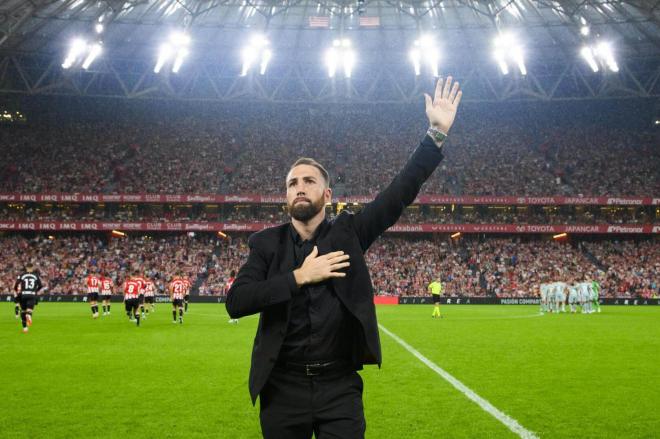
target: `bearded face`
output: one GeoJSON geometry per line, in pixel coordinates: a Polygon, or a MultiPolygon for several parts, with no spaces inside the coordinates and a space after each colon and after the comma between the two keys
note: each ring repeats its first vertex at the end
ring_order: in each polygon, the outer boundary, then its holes
{"type": "Polygon", "coordinates": [[[325,206],[325,202],[322,195],[315,200],[311,200],[306,197],[297,197],[292,204],[288,204],[288,211],[292,218],[302,222],[307,222],[318,214],[325,206]]]}
{"type": "Polygon", "coordinates": [[[294,219],[303,222],[309,221],[321,212],[330,198],[331,191],[327,186],[320,172],[316,167],[308,165],[299,165],[291,169],[287,178],[287,206],[290,216],[294,219]]]}

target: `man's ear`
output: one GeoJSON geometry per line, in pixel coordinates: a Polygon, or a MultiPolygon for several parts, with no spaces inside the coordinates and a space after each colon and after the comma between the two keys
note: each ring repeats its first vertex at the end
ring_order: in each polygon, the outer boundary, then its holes
{"type": "Polygon", "coordinates": [[[324,198],[326,203],[330,203],[332,200],[332,189],[329,187],[324,190],[324,198]]]}

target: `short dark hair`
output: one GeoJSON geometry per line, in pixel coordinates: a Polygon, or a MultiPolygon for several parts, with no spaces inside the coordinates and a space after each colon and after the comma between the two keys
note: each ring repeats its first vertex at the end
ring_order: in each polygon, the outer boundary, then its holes
{"type": "Polygon", "coordinates": [[[303,157],[296,160],[290,167],[289,172],[295,167],[301,165],[307,165],[312,166],[318,169],[326,183],[326,186],[330,187],[330,177],[328,172],[322,165],[312,158],[303,157]]]}

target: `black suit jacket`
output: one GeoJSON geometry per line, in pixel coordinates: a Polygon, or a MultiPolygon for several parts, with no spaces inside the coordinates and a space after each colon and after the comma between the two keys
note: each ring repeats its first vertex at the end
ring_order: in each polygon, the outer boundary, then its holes
{"type": "MultiPolygon", "coordinates": [[[[381,351],[373,295],[373,289],[364,254],[377,237],[396,222],[405,208],[414,201],[422,185],[444,157],[430,137],[426,136],[404,167],[389,185],[372,202],[367,204],[361,212],[354,214],[344,211],[331,221],[317,241],[319,255],[341,250],[350,255],[350,266],[346,271],[346,277],[331,279],[334,291],[347,309],[358,322],[355,337],[347,342],[353,344],[353,361],[356,368],[361,368],[363,364],[381,364],[381,351]]],[[[249,388],[253,404],[268,379],[277,358],[287,330],[291,297],[297,290],[293,270],[297,268],[293,259],[292,241],[289,232],[290,223],[256,232],[248,240],[250,250],[247,262],[242,267],[228,293],[226,305],[229,314],[233,319],[261,312],[253,349],[249,381],[249,388]]],[[[376,163],[374,173],[379,169],[376,163]]]]}

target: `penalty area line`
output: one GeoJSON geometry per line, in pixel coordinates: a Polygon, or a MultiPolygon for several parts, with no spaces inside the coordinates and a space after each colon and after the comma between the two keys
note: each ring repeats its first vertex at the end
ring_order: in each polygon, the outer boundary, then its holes
{"type": "Polygon", "coordinates": [[[477,394],[453,376],[427,358],[395,334],[380,324],[379,328],[414,356],[444,379],[465,396],[474,402],[483,410],[495,418],[503,424],[510,430],[521,438],[528,439],[539,439],[536,435],[522,426],[517,421],[501,411],[494,406],[488,401],[477,394]]]}

